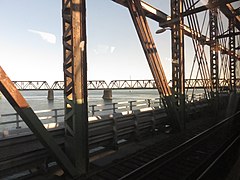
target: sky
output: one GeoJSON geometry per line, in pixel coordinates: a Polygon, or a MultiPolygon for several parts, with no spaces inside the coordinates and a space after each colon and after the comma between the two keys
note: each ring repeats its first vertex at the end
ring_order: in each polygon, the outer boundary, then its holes
{"type": "MultiPolygon", "coordinates": [[[[0,14],[1,27],[0,34],[0,64],[9,76],[11,80],[46,80],[50,82],[58,80],[63,80],[63,58],[62,35],[61,0],[10,0],[0,0],[0,5],[1,9],[0,14]]],[[[153,79],[131,18],[127,9],[109,0],[87,0],[87,42],[88,50],[87,54],[88,68],[88,80],[104,80],[108,81],[112,80],[129,79],[153,79]]],[[[157,43],[161,49],[160,54],[163,64],[170,64],[170,38],[162,35],[157,37],[157,43]]],[[[149,21],[153,34],[158,28],[158,23],[149,21]]],[[[161,8],[165,13],[169,11],[169,3],[163,3],[161,8]]],[[[156,4],[156,0],[148,0],[149,3],[156,4]]]]}
{"type": "MultiPolygon", "coordinates": [[[[0,5],[1,9],[0,14],[1,27],[0,34],[0,64],[9,76],[11,80],[19,81],[28,80],[45,80],[49,82],[63,80],[63,57],[62,34],[62,19],[61,8],[62,0],[0,0],[0,5]]],[[[87,44],[88,80],[104,80],[108,82],[112,80],[145,79],[153,79],[152,75],[139,40],[131,18],[128,9],[115,3],[110,0],[87,0],[87,44]]],[[[148,20],[167,78],[171,80],[171,47],[170,30],[156,36],[155,31],[159,29],[157,21],[148,20]]],[[[146,0],[146,2],[156,7],[166,13],[170,15],[170,5],[169,0],[146,0]]],[[[191,47],[187,46],[186,54],[191,60],[194,55],[191,47]]],[[[191,61],[186,61],[186,68],[190,67],[191,61]]],[[[186,42],[190,41],[186,38],[186,42]]]]}

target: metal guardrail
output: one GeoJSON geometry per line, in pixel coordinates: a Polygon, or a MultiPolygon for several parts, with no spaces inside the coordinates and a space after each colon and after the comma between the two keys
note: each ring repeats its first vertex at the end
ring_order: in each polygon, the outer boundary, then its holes
{"type": "Polygon", "coordinates": [[[89,107],[89,111],[88,111],[90,116],[112,114],[120,112],[137,110],[142,108],[153,107],[159,107],[163,108],[163,106],[162,102],[160,98],[155,98],[157,99],[152,99],[138,100],[121,102],[105,104],[90,105],[89,107]]]}
{"type": "MultiPolygon", "coordinates": [[[[126,104],[122,103],[118,103],[115,107],[112,103],[111,108],[101,108],[107,111],[95,111],[102,106],[94,107],[95,116],[89,118],[89,135],[89,152],[90,158],[102,152],[106,152],[110,150],[116,150],[124,144],[135,140],[139,140],[146,136],[159,134],[159,132],[166,131],[167,115],[164,109],[154,108],[150,108],[148,101],[150,100],[145,100],[145,102],[141,101],[136,102],[132,101],[132,113],[130,110],[130,101],[127,107],[128,111],[126,113],[117,113],[121,110],[123,112],[127,109],[125,108],[116,109],[126,104]],[[97,116],[97,113],[103,113],[107,116],[97,116]],[[106,115],[110,111],[112,115],[106,115]],[[144,107],[140,104],[145,104],[146,109],[144,107]],[[137,110],[140,106],[142,110],[137,110]]],[[[43,167],[43,163],[45,163],[47,158],[50,164],[55,159],[49,159],[50,156],[34,135],[30,132],[25,132],[24,129],[12,130],[17,133],[1,138],[0,139],[0,160],[2,165],[0,167],[0,178],[9,175],[36,167],[43,167]],[[21,156],[21,162],[19,159],[21,156]]],[[[58,128],[50,130],[59,145],[62,146],[64,142],[64,130],[63,125],[61,122],[58,128]]],[[[55,122],[56,118],[58,123],[63,116],[64,112],[64,109],[59,109],[56,113],[57,119],[55,116],[55,111],[47,110],[53,112],[51,121],[55,122]]],[[[50,115],[41,115],[45,113],[44,111],[37,111],[44,122],[50,115]]],[[[159,99],[157,99],[155,104],[158,108],[159,99]]],[[[16,114],[12,113],[12,117],[15,118],[16,114]]],[[[92,113],[89,107],[89,113],[92,113]]],[[[9,118],[10,116],[5,116],[9,118]]]]}
{"type": "MultiPolygon", "coordinates": [[[[88,126],[89,132],[88,130],[89,143],[88,145],[90,158],[102,152],[116,150],[124,144],[137,140],[150,135],[155,135],[159,133],[163,125],[167,120],[167,116],[164,109],[154,108],[146,108],[148,109],[137,110],[124,115],[121,113],[117,113],[107,116],[97,116],[93,117],[88,126]]],[[[31,132],[27,131],[28,132],[22,131],[25,129],[17,129],[16,132],[21,132],[6,137],[0,138],[0,179],[6,175],[12,175],[12,174],[36,167],[43,167],[43,163],[47,161],[50,162],[54,161],[41,144],[31,132]],[[20,156],[21,160],[18,160],[20,156]]],[[[49,131],[53,136],[61,147],[64,142],[64,129],[61,122],[59,127],[49,131]]]]}
{"type": "MultiPolygon", "coordinates": [[[[56,123],[60,122],[59,118],[62,118],[62,121],[64,116],[63,110],[64,112],[64,108],[59,108],[57,109],[53,109],[43,110],[35,111],[35,112],[39,117],[40,121],[41,119],[44,124],[44,120],[51,120],[46,123],[54,122],[56,123]]],[[[11,125],[15,124],[15,128],[18,129],[22,127],[26,127],[25,123],[24,122],[21,118],[19,114],[15,113],[12,113],[8,114],[2,114],[1,117],[3,119],[0,123],[0,126],[4,126],[11,125]]],[[[14,127],[12,126],[10,126],[6,129],[10,128],[10,129],[14,127]]],[[[1,130],[3,128],[0,128],[0,132],[1,130]]]]}
{"type": "MultiPolygon", "coordinates": [[[[154,99],[134,100],[130,101],[102,104],[89,105],[88,114],[89,117],[94,116],[99,116],[112,114],[132,111],[142,109],[140,108],[145,108],[154,107],[163,108],[164,106],[162,102],[161,98],[156,98],[154,99]]],[[[0,132],[4,130],[5,129],[18,129],[23,127],[27,127],[24,122],[19,115],[20,114],[14,113],[9,113],[7,114],[2,114],[0,117],[1,118],[0,125],[0,132]]],[[[63,122],[64,118],[64,108],[58,108],[56,109],[41,110],[35,111],[35,112],[43,123],[56,123],[63,122]]],[[[193,96],[186,96],[186,101],[190,103],[194,101],[198,101],[202,99],[204,99],[204,94],[197,94],[193,96]]]]}
{"type": "MultiPolygon", "coordinates": [[[[163,108],[163,106],[162,102],[160,98],[155,98],[157,99],[152,99],[138,100],[113,103],[103,104],[91,105],[90,104],[88,114],[89,112],[89,117],[93,116],[97,116],[113,114],[118,113],[127,112],[135,110],[138,110],[142,108],[154,107],[163,108]]],[[[35,111],[39,118],[43,123],[56,123],[63,122],[64,118],[64,108],[58,108],[56,109],[52,109],[35,111]]],[[[8,114],[3,114],[0,116],[2,120],[0,122],[0,131],[4,129],[4,128],[9,129],[14,129],[14,128],[18,129],[26,126],[24,122],[19,115],[20,114],[14,113],[10,113],[8,114]],[[6,126],[2,129],[1,126],[6,126]]]]}

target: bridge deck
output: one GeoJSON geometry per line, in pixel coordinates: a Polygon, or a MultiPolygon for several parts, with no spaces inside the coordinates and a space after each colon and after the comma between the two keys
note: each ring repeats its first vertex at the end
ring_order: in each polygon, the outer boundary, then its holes
{"type": "MultiPolygon", "coordinates": [[[[147,163],[156,157],[172,149],[193,136],[213,125],[216,121],[210,116],[214,115],[204,102],[192,106],[193,109],[189,108],[188,115],[187,127],[186,131],[180,134],[168,134],[169,128],[161,129],[166,115],[164,111],[160,109],[157,109],[153,111],[139,112],[138,110],[136,114],[130,114],[123,116],[118,115],[104,119],[100,119],[97,121],[90,122],[89,128],[90,171],[87,178],[94,179],[103,176],[111,176],[110,180],[115,178],[112,177],[112,172],[109,173],[109,169],[116,173],[121,173],[115,170],[123,168],[122,163],[130,164],[137,169],[143,162],[147,163]],[[137,163],[132,163],[133,161],[137,163]]],[[[43,178],[43,177],[54,178],[54,174],[61,174],[62,172],[51,157],[43,147],[36,139],[34,135],[28,133],[20,136],[14,136],[10,138],[0,139],[0,177],[7,177],[11,174],[19,174],[15,172],[27,172],[27,176],[43,178]],[[29,169],[34,173],[29,174],[29,169]]],[[[64,143],[64,130],[61,128],[52,131],[54,137],[60,145],[64,143]]],[[[224,118],[225,111],[223,111],[217,116],[224,118]]],[[[129,170],[133,169],[129,167],[128,171],[122,170],[123,171],[129,173],[129,170]]],[[[222,100],[222,106],[227,105],[222,100]]]]}
{"type": "Polygon", "coordinates": [[[155,137],[149,137],[139,142],[135,142],[131,144],[128,144],[120,149],[117,153],[114,153],[108,156],[98,159],[92,162],[97,170],[90,175],[89,179],[116,179],[120,178],[126,174],[121,174],[121,169],[124,167],[128,167],[124,172],[127,174],[145,163],[149,162],[156,157],[169,151],[175,147],[186,141],[198,133],[203,131],[210,127],[217,122],[211,117],[202,117],[190,122],[189,121],[186,131],[182,133],[172,134],[161,134],[155,137]],[[102,171],[98,172],[98,169],[105,169],[102,171]],[[116,177],[118,173],[119,177],[116,177]]]}
{"type": "MultiPolygon", "coordinates": [[[[135,155],[145,151],[145,152],[149,150],[149,147],[156,146],[156,144],[165,142],[166,146],[170,140],[179,136],[179,134],[174,135],[166,133],[160,132],[156,132],[156,135],[150,134],[146,136],[141,136],[137,141],[133,141],[123,142],[119,148],[115,149],[113,147],[94,153],[94,151],[90,152],[90,175],[96,173],[100,170],[111,167],[119,160],[122,161],[122,159],[126,160],[135,155]]],[[[18,168],[22,166],[26,169],[26,163],[29,169],[30,168],[37,164],[41,165],[47,158],[51,162],[49,154],[45,151],[41,144],[37,141],[34,136],[28,135],[19,140],[13,138],[5,141],[1,141],[0,156],[1,161],[0,168],[0,172],[3,173],[5,168],[9,173],[11,169],[14,173],[14,165],[18,168]],[[13,157],[15,159],[13,162],[13,157]]],[[[187,129],[191,130],[195,128],[199,131],[211,126],[213,122],[210,117],[206,118],[207,117],[196,119],[192,117],[192,121],[187,124],[187,129]]],[[[39,176],[39,178],[48,177],[57,178],[52,176],[53,174],[58,173],[62,174],[57,167],[56,170],[54,165],[53,168],[47,168],[52,170],[50,174],[46,173],[39,175],[39,171],[37,171],[37,174],[33,173],[34,176],[39,176]]],[[[58,131],[53,131],[54,135],[60,145],[63,143],[63,135],[62,137],[63,130],[59,129],[58,131]]],[[[207,113],[196,112],[194,116],[199,117],[207,113]]],[[[91,147],[93,147],[93,141],[96,141],[96,138],[91,137],[90,140],[91,147]]],[[[99,125],[94,125],[89,128],[99,128],[99,125]]],[[[168,146],[168,148],[164,148],[164,152],[168,150],[173,147],[168,146]]],[[[105,136],[99,136],[101,139],[105,136]]],[[[96,130],[92,129],[92,133],[96,130]]],[[[98,129],[101,131],[104,129],[98,129]]],[[[100,141],[95,142],[99,143],[100,141]]],[[[107,131],[104,132],[107,133],[107,131]]]]}
{"type": "MultiPolygon", "coordinates": [[[[165,153],[172,149],[176,146],[184,142],[198,133],[203,131],[211,127],[217,123],[213,118],[209,117],[202,117],[189,122],[187,128],[185,132],[178,134],[168,134],[162,133],[156,136],[152,137],[147,137],[138,141],[133,142],[122,146],[116,151],[112,150],[96,156],[92,156],[90,160],[90,172],[87,178],[92,180],[97,179],[116,179],[120,178],[124,176],[123,172],[129,172],[135,168],[137,168],[140,162],[145,163],[158,156],[165,153]]],[[[55,176],[52,174],[62,174],[61,169],[55,168],[47,174],[36,175],[35,178],[49,178],[53,180],[56,179],[65,179],[62,177],[55,176]]]]}

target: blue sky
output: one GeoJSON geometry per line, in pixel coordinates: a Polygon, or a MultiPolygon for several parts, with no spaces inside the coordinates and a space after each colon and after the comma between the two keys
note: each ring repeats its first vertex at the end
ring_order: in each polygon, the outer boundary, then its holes
{"type": "MultiPolygon", "coordinates": [[[[48,81],[63,80],[62,55],[62,43],[61,0],[11,0],[0,0],[0,5],[1,9],[0,14],[1,27],[0,40],[0,63],[9,76],[13,80],[46,80],[48,81]],[[56,37],[56,43],[54,39],[49,42],[46,37],[46,33],[50,33],[56,37]]],[[[88,80],[106,80],[108,81],[118,79],[153,79],[150,71],[130,16],[127,9],[109,0],[87,0],[87,9],[88,63],[88,80]]],[[[170,75],[167,67],[170,62],[170,43],[169,34],[167,31],[164,35],[156,36],[156,42],[160,50],[160,55],[164,65],[166,65],[166,73],[170,75]]],[[[149,21],[153,33],[157,30],[158,26],[157,22],[149,21]]],[[[166,12],[169,11],[169,3],[165,2],[160,9],[166,12]]],[[[149,0],[148,2],[154,5],[158,4],[156,0],[149,0]]]]}
{"type": "MultiPolygon", "coordinates": [[[[61,39],[62,35],[61,0],[0,0],[0,5],[1,9],[0,14],[1,27],[0,40],[0,64],[12,80],[46,80],[50,82],[57,80],[63,80],[63,72],[62,43],[61,39]]],[[[121,79],[153,79],[149,67],[138,38],[129,13],[127,9],[109,0],[87,0],[87,18],[88,74],[88,80],[105,80],[107,81],[121,79]]],[[[170,79],[171,75],[171,61],[170,32],[166,30],[165,34],[155,35],[155,32],[158,28],[158,23],[148,20],[154,37],[167,78],[170,79]]],[[[169,14],[170,9],[169,1],[145,0],[150,4],[169,14]]],[[[193,59],[193,54],[191,47],[187,46],[186,54],[193,59]]],[[[188,60],[186,63],[188,69],[192,61],[188,60]]],[[[186,39],[186,42],[190,41],[186,39]]]]}

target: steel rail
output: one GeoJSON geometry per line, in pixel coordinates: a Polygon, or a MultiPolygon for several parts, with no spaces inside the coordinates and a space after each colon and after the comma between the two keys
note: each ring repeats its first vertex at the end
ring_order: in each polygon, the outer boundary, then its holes
{"type": "MultiPolygon", "coordinates": [[[[141,179],[140,174],[144,174],[143,176],[146,177],[147,174],[149,174],[159,168],[159,166],[153,167],[153,164],[158,164],[159,160],[163,159],[165,157],[171,155],[169,154],[174,154],[174,156],[170,158],[170,160],[174,158],[183,152],[184,152],[190,148],[191,148],[192,145],[195,144],[200,141],[213,131],[220,127],[231,120],[236,116],[240,114],[240,111],[225,119],[206,130],[198,134],[192,138],[183,143],[167,152],[159,156],[143,165],[118,179],[120,180],[127,179],[131,179],[135,177],[137,177],[141,179]],[[145,171],[146,167],[148,170],[148,172],[145,171]],[[144,173],[142,172],[145,172],[145,174],[144,173]]],[[[160,163],[161,165],[162,167],[162,163],[160,163]]],[[[164,162],[163,162],[164,164],[166,163],[164,162]]],[[[169,161],[168,159],[167,162],[169,161]]]]}
{"type": "Polygon", "coordinates": [[[228,150],[229,151],[235,143],[237,143],[238,140],[239,142],[240,136],[239,134],[230,144],[231,145],[228,145],[222,153],[221,152],[219,156],[217,156],[217,157],[206,169],[202,174],[201,172],[201,175],[196,179],[199,180],[203,178],[205,177],[203,176],[207,176],[206,175],[211,169],[212,168],[216,165],[219,160],[225,155],[225,152],[226,154],[228,150]]]}

